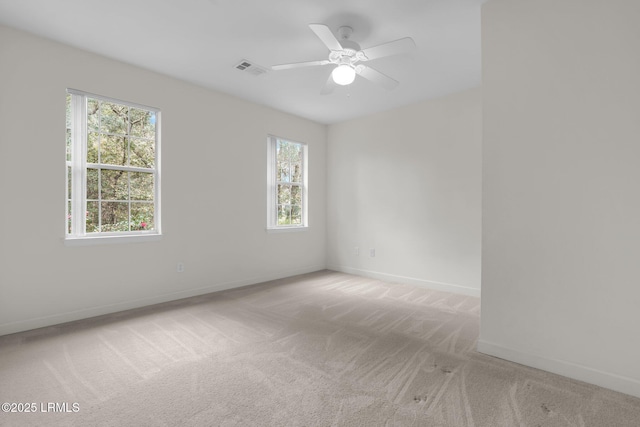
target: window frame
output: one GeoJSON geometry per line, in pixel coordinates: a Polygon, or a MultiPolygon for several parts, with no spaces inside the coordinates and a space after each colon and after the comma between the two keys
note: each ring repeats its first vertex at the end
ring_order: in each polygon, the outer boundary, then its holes
{"type": "Polygon", "coordinates": [[[303,231],[309,228],[308,211],[309,213],[308,194],[308,144],[290,139],[272,135],[268,135],[267,142],[267,232],[282,232],[303,231]],[[277,143],[279,141],[300,145],[302,149],[302,161],[301,170],[302,181],[300,185],[301,191],[301,224],[295,224],[279,225],[277,212],[278,208],[278,200],[277,187],[280,182],[277,179],[278,162],[277,153],[277,143]]]}
{"type": "MultiPolygon", "coordinates": [[[[131,242],[139,241],[156,240],[161,237],[161,205],[160,201],[161,167],[161,112],[158,108],[95,94],[75,89],[68,88],[66,94],[71,97],[70,120],[71,137],[70,158],[65,157],[65,244],[85,244],[131,242]],[[87,162],[87,142],[88,138],[87,113],[87,105],[88,99],[111,103],[152,112],[155,114],[155,135],[154,168],[146,168],[127,165],[123,166],[97,163],[97,170],[104,169],[134,172],[153,173],[154,187],[153,212],[154,230],[137,230],[102,232],[86,232],[87,189],[87,167],[93,163],[87,162]],[[69,217],[71,213],[71,230],[69,230],[69,217]],[[71,182],[71,192],[68,186],[71,182]],[[69,178],[69,169],[71,174],[69,178]],[[71,203],[71,212],[69,207],[71,203]]],[[[133,202],[129,196],[128,203],[133,202]]],[[[129,220],[132,213],[129,209],[129,220]]]]}

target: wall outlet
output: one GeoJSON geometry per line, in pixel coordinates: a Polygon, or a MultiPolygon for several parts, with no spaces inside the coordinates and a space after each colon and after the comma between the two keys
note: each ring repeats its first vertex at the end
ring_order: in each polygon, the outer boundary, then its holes
{"type": "Polygon", "coordinates": [[[177,265],[176,271],[179,273],[181,273],[185,271],[184,263],[180,262],[177,265]]]}
{"type": "Polygon", "coordinates": [[[376,252],[375,248],[371,248],[369,252],[370,257],[374,257],[376,256],[376,252]]]}
{"type": "Polygon", "coordinates": [[[353,255],[354,254],[355,256],[359,256],[360,252],[359,247],[356,246],[354,249],[353,255]]]}

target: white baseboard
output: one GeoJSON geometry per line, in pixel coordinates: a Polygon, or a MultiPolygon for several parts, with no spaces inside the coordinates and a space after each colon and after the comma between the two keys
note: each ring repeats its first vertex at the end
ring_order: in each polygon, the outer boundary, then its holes
{"type": "Polygon", "coordinates": [[[409,277],[389,274],[380,272],[358,269],[345,266],[332,265],[328,265],[327,269],[371,278],[381,280],[409,284],[434,290],[442,291],[472,296],[476,297],[480,297],[480,289],[458,285],[409,277]]]}
{"type": "Polygon", "coordinates": [[[104,305],[41,317],[0,324],[0,336],[64,323],[127,310],[176,300],[255,284],[326,269],[324,265],[292,270],[288,270],[256,277],[226,282],[217,283],[203,287],[170,293],[113,304],[104,305]]]}
{"type": "Polygon", "coordinates": [[[640,398],[640,381],[634,379],[595,369],[566,361],[548,358],[523,352],[481,340],[478,340],[477,351],[485,354],[509,361],[539,369],[581,381],[599,386],[640,398]]]}

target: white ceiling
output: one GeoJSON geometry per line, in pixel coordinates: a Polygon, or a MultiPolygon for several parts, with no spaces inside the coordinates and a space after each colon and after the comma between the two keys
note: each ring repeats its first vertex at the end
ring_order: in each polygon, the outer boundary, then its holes
{"type": "Polygon", "coordinates": [[[0,23],[37,34],[57,41],[249,100],[322,123],[335,123],[481,85],[480,6],[485,0],[136,0],[0,0],[0,23]],[[319,95],[331,71],[331,65],[269,72],[258,77],[233,68],[244,58],[266,68],[276,64],[326,59],[329,51],[309,28],[308,23],[324,23],[334,31],[341,26],[351,26],[354,31],[351,39],[365,48],[405,37],[412,37],[418,47],[413,53],[373,60],[367,64],[399,81],[400,85],[392,92],[359,77],[348,87],[339,87],[332,95],[319,95]]]}

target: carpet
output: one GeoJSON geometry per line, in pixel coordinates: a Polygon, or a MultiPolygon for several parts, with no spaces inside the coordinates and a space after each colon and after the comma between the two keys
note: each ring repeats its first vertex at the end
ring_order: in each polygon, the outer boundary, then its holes
{"type": "Polygon", "coordinates": [[[480,299],[328,271],[314,273],[0,337],[0,401],[17,404],[12,408],[21,412],[0,412],[0,426],[475,426],[640,426],[640,399],[477,353],[475,349],[479,331],[480,299]]]}

